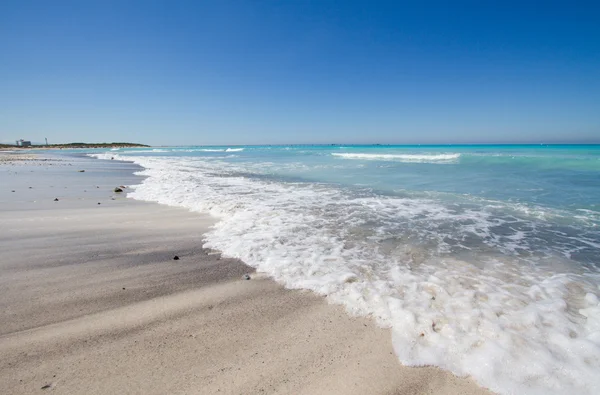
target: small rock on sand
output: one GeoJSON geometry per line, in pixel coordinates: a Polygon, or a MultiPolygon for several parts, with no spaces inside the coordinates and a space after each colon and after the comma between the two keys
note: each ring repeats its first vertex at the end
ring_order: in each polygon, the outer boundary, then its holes
{"type": "Polygon", "coordinates": [[[179,260],[180,259],[177,255],[173,257],[173,260],[179,260]]]}
{"type": "Polygon", "coordinates": [[[85,170],[80,170],[77,172],[85,172],[85,170]]]}
{"type": "Polygon", "coordinates": [[[54,199],[55,202],[60,200],[57,198],[54,199]]]}
{"type": "Polygon", "coordinates": [[[119,192],[123,192],[123,190],[121,188],[117,187],[114,189],[114,192],[119,193],[119,192]]]}
{"type": "Polygon", "coordinates": [[[244,280],[250,280],[251,278],[249,274],[246,274],[243,276],[244,280]]]}

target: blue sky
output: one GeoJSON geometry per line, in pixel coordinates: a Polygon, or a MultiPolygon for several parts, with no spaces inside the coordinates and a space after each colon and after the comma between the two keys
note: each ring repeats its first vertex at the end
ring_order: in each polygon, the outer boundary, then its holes
{"type": "Polygon", "coordinates": [[[600,142],[600,4],[596,2],[492,2],[258,1],[5,1],[0,2],[0,141],[9,142],[19,138],[55,142],[84,141],[132,141],[153,144],[376,143],[600,142]]]}

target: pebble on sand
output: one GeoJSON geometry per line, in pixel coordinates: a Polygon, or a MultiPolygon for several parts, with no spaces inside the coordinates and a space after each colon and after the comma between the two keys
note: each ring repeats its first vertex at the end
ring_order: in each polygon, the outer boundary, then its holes
{"type": "Polygon", "coordinates": [[[243,276],[244,280],[250,280],[251,278],[249,274],[246,274],[243,276]]]}
{"type": "Polygon", "coordinates": [[[114,192],[119,193],[119,192],[123,192],[123,190],[121,188],[117,187],[115,189],[114,187],[114,192]]]}
{"type": "Polygon", "coordinates": [[[77,172],[85,172],[85,170],[80,170],[77,172]]]}
{"type": "Polygon", "coordinates": [[[60,200],[57,198],[54,199],[55,202],[60,200]]]}
{"type": "Polygon", "coordinates": [[[176,254],[173,258],[173,260],[179,260],[180,259],[176,254]]]}

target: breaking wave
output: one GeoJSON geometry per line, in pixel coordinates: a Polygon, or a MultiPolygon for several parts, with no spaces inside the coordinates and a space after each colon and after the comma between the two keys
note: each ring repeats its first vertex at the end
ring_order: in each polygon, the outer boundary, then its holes
{"type": "Polygon", "coordinates": [[[395,161],[411,163],[446,163],[453,162],[460,158],[461,154],[457,153],[445,154],[380,154],[358,153],[333,153],[330,155],[347,159],[372,160],[395,161]]]}
{"type": "MultiPolygon", "coordinates": [[[[599,299],[600,272],[596,266],[573,261],[570,255],[598,256],[598,229],[595,222],[598,212],[588,209],[579,211],[592,225],[556,224],[551,220],[559,217],[561,223],[569,219],[553,209],[539,206],[533,214],[509,202],[446,200],[440,198],[386,196],[370,190],[356,190],[315,182],[286,182],[254,173],[249,165],[202,157],[141,157],[116,155],[115,159],[130,160],[144,167],[142,174],[148,176],[127,196],[213,214],[219,221],[206,236],[206,247],[217,249],[227,256],[239,258],[290,288],[310,289],[334,303],[343,304],[349,313],[372,317],[382,326],[391,328],[394,350],[403,364],[416,366],[436,365],[462,376],[470,376],[493,391],[509,394],[600,394],[600,305],[599,299]]],[[[415,155],[359,154],[334,154],[347,159],[368,159],[431,163],[458,160],[461,154],[415,155]]],[[[108,159],[111,154],[94,156],[108,159]]]]}

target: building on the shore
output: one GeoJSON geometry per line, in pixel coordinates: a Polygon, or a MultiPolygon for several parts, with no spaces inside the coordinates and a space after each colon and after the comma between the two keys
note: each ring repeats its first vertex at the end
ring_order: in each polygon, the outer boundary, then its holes
{"type": "Polygon", "coordinates": [[[32,145],[31,142],[32,141],[28,141],[21,139],[19,140],[17,140],[16,143],[17,146],[26,147],[30,147],[32,145]]]}

